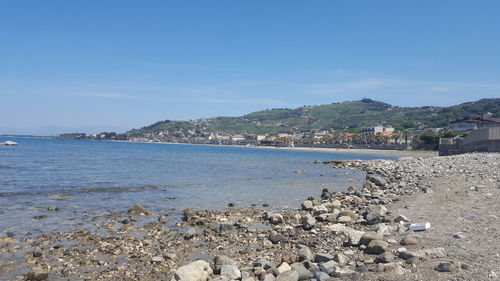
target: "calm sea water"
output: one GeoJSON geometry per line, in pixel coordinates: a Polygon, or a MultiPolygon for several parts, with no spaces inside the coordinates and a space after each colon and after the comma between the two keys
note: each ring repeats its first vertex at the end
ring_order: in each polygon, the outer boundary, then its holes
{"type": "Polygon", "coordinates": [[[0,231],[11,231],[22,235],[27,232],[44,233],[56,230],[67,230],[91,224],[94,217],[115,211],[124,211],[135,202],[141,204],[156,214],[175,216],[184,208],[203,209],[225,208],[229,202],[235,202],[237,207],[262,206],[263,202],[275,206],[299,207],[301,201],[310,196],[319,197],[322,188],[344,189],[351,185],[359,187],[365,175],[361,172],[337,170],[324,165],[312,164],[317,160],[374,159],[374,156],[348,154],[249,148],[166,144],[126,143],[27,138],[0,138],[0,142],[10,139],[19,143],[17,147],[0,146],[0,231]],[[48,206],[58,207],[61,211],[53,212],[47,211],[48,206]],[[44,220],[34,219],[40,215],[48,215],[44,220]],[[62,196],[69,196],[69,200],[56,200],[62,196]],[[294,170],[301,170],[297,175],[294,170]]]}

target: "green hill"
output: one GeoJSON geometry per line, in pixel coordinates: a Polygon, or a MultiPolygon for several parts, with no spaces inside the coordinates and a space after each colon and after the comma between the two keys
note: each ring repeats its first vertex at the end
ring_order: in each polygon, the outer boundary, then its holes
{"type": "Polygon", "coordinates": [[[175,132],[180,136],[191,129],[198,132],[222,132],[256,134],[265,134],[282,132],[292,129],[303,131],[308,131],[312,129],[347,129],[351,131],[357,131],[364,126],[370,126],[383,123],[399,129],[434,127],[447,127],[451,120],[468,116],[481,115],[491,112],[493,117],[500,118],[500,98],[493,98],[447,107],[426,106],[422,107],[400,107],[369,99],[315,106],[307,106],[294,109],[273,109],[258,111],[239,117],[222,117],[184,121],[173,121],[169,120],[161,121],[145,127],[127,132],[128,136],[136,136],[163,131],[175,132]]]}

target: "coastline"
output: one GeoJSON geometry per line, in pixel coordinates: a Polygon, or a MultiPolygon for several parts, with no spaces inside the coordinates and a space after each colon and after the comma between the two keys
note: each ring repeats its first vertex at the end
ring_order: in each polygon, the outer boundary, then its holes
{"type": "Polygon", "coordinates": [[[54,233],[31,239],[2,238],[0,256],[11,254],[24,256],[24,261],[13,262],[0,260],[0,273],[16,273],[15,278],[5,280],[25,280],[27,274],[75,280],[185,280],[179,277],[187,270],[201,274],[198,280],[265,280],[266,276],[283,280],[298,280],[299,276],[307,276],[322,280],[333,277],[352,280],[478,280],[497,280],[500,248],[496,240],[500,226],[498,214],[500,210],[500,153],[475,153],[447,157],[409,158],[396,160],[340,161],[330,163],[337,169],[361,169],[369,173],[363,189],[350,189],[345,192],[324,191],[322,198],[306,200],[294,209],[282,209],[274,212],[261,208],[195,211],[184,210],[184,221],[177,224],[178,229],[166,229],[161,214],[155,214],[157,222],[144,225],[138,223],[142,215],[154,215],[138,208],[125,212],[112,214],[100,225],[101,231],[94,232],[79,230],[68,233],[54,233]],[[419,233],[409,230],[411,223],[430,222],[430,228],[419,233]],[[220,276],[231,273],[233,278],[220,276]]]}
{"type": "Polygon", "coordinates": [[[359,149],[355,148],[351,149],[341,148],[331,148],[315,147],[311,146],[303,147],[302,146],[296,147],[254,146],[238,145],[234,145],[202,144],[182,143],[160,142],[143,142],[121,141],[112,141],[115,142],[146,143],[153,144],[160,144],[183,145],[205,146],[224,147],[233,147],[255,149],[274,149],[296,151],[304,151],[317,152],[334,153],[357,154],[367,155],[382,156],[391,156],[400,158],[403,157],[422,157],[420,158],[438,156],[438,151],[432,151],[394,150],[368,149],[359,149]]]}

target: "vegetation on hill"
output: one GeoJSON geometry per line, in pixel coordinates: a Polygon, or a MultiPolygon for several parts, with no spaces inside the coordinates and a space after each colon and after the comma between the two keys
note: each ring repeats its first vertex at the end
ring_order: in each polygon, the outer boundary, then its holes
{"type": "Polygon", "coordinates": [[[281,108],[258,111],[239,117],[222,117],[184,121],[173,121],[169,120],[161,121],[145,127],[127,132],[128,136],[137,136],[165,131],[182,133],[191,130],[202,132],[227,132],[241,134],[265,134],[292,131],[306,131],[314,129],[344,129],[351,132],[358,132],[361,127],[382,124],[392,125],[399,130],[449,126],[449,122],[454,119],[491,113],[493,117],[500,118],[500,98],[484,99],[478,101],[447,107],[426,106],[422,107],[398,107],[386,103],[365,98],[361,100],[315,106],[306,106],[294,109],[281,108]]]}

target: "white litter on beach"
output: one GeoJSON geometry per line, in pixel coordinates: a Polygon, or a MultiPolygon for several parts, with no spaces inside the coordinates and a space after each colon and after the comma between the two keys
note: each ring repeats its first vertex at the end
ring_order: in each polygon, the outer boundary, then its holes
{"type": "Polygon", "coordinates": [[[410,230],[415,231],[424,231],[430,228],[430,222],[426,222],[424,223],[419,223],[411,224],[410,226],[410,230]]]}

